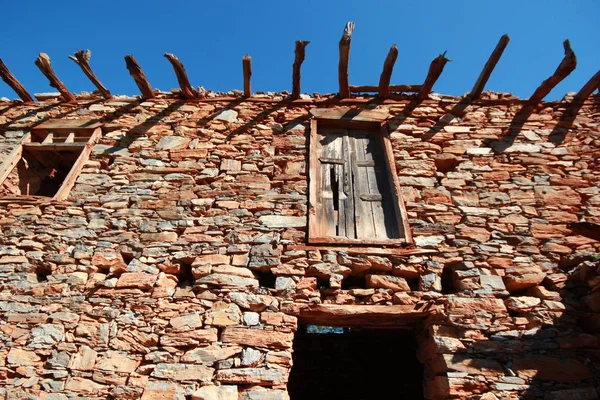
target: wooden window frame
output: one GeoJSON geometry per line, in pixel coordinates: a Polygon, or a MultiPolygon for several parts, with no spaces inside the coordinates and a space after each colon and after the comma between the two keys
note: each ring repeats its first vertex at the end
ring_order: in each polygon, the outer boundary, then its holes
{"type": "MultiPolygon", "coordinates": [[[[102,136],[102,124],[93,121],[71,120],[49,120],[33,128],[23,136],[20,143],[15,146],[0,166],[0,186],[5,181],[21,159],[24,150],[66,152],[81,151],[72,166],[57,192],[51,199],[61,201],[67,199],[73,187],[78,176],[89,158],[94,146],[102,136]],[[65,141],[54,142],[55,133],[65,137],[65,141]],[[83,135],[85,141],[77,140],[76,135],[83,135]]],[[[20,198],[39,197],[34,195],[19,195],[20,198]]]]}
{"type": "Polygon", "coordinates": [[[309,189],[308,226],[308,244],[356,245],[397,246],[404,246],[413,244],[412,235],[408,223],[408,218],[404,201],[402,197],[394,160],[393,150],[389,136],[387,122],[380,116],[370,117],[363,114],[363,118],[356,118],[357,113],[353,113],[351,118],[344,118],[344,113],[333,109],[333,113],[323,112],[317,110],[310,111],[314,117],[311,121],[309,141],[309,189]],[[380,239],[355,239],[332,236],[323,236],[319,234],[319,224],[317,210],[318,202],[317,197],[319,192],[317,179],[319,166],[317,151],[318,132],[319,128],[330,128],[363,129],[368,130],[369,134],[376,135],[380,141],[385,155],[385,163],[392,195],[397,226],[404,237],[400,238],[379,240],[380,239]]]}

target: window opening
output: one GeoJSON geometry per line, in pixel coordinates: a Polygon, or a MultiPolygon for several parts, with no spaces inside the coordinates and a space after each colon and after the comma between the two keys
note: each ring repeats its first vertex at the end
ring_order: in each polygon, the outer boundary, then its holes
{"type": "Polygon", "coordinates": [[[89,156],[94,145],[102,135],[100,125],[96,123],[90,124],[85,121],[56,121],[52,120],[45,122],[34,128],[22,138],[21,143],[16,145],[0,166],[0,195],[15,195],[51,197],[57,200],[63,200],[67,198],[77,178],[89,156]]]}
{"type": "Polygon", "coordinates": [[[309,243],[370,244],[393,244],[397,245],[411,242],[404,205],[401,199],[393,162],[391,146],[387,137],[387,128],[383,125],[370,125],[372,128],[330,127],[313,120],[311,127],[310,164],[309,243]]]}

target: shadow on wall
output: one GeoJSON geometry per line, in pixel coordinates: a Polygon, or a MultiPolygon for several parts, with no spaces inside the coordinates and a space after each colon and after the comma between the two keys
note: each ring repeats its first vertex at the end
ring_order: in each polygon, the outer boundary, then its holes
{"type": "Polygon", "coordinates": [[[559,268],[563,273],[549,273],[540,284],[513,293],[503,299],[508,315],[496,311],[491,324],[477,325],[477,311],[462,317],[462,323],[446,321],[451,331],[458,332],[463,343],[470,341],[470,345],[456,350],[433,363],[433,368],[438,377],[429,384],[429,396],[434,399],[462,398],[479,392],[481,400],[520,399],[592,400],[600,397],[600,255],[589,251],[569,254],[559,261],[559,268]]]}

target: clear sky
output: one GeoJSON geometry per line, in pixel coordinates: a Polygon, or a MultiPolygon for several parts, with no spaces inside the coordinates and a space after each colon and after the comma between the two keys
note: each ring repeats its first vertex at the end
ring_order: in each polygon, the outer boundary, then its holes
{"type": "MultiPolygon", "coordinates": [[[[242,89],[242,56],[249,54],[253,60],[252,91],[291,91],[291,75],[295,40],[310,40],[302,70],[302,92],[337,93],[338,42],[347,21],[354,21],[356,25],[352,40],[349,72],[351,85],[377,84],[385,56],[391,44],[398,45],[399,53],[391,84],[419,84],[424,80],[430,61],[445,49],[450,60],[433,90],[443,94],[460,95],[470,91],[483,66],[502,34],[508,33],[512,39],[485,88],[529,97],[542,81],[552,74],[564,55],[562,41],[568,37],[578,58],[578,68],[548,96],[547,100],[562,98],[566,92],[579,90],[584,83],[600,69],[600,0],[497,0],[363,1],[353,0],[337,1],[313,0],[289,1],[232,0],[228,1],[84,0],[27,1],[5,0],[0,18],[0,56],[15,75],[31,93],[55,91],[33,63],[39,52],[48,53],[58,77],[74,92],[95,90],[76,64],[66,57],[80,49],[90,49],[92,53],[91,65],[102,82],[115,94],[137,95],[139,91],[125,67],[124,55],[134,54],[154,89],[169,90],[178,85],[170,63],[161,55],[172,51],[184,64],[192,85],[219,91],[242,89]]],[[[0,81],[0,97],[16,98],[10,87],[0,81]]]]}

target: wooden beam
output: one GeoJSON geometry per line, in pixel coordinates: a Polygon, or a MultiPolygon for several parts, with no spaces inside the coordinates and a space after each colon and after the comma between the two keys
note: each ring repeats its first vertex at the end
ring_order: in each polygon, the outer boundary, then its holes
{"type": "Polygon", "coordinates": [[[445,57],[446,52],[442,53],[432,61],[426,78],[421,89],[418,94],[418,99],[423,100],[427,98],[433,87],[433,86],[441,74],[443,70],[446,63],[450,60],[445,57]]]}
{"type": "Polygon", "coordinates": [[[244,89],[244,97],[251,97],[252,93],[251,88],[252,63],[251,57],[247,55],[242,58],[243,69],[244,89]]]}
{"type": "Polygon", "coordinates": [[[573,99],[573,103],[583,103],[596,89],[600,88],[600,69],[580,90],[573,99]]]}
{"type": "Polygon", "coordinates": [[[23,147],[28,150],[39,151],[78,151],[85,147],[86,142],[56,143],[50,142],[45,143],[31,143],[23,144],[23,147]]]}
{"type": "Polygon", "coordinates": [[[0,185],[2,185],[6,179],[21,159],[23,148],[23,144],[31,141],[31,136],[29,132],[23,136],[20,143],[15,146],[9,154],[5,157],[3,162],[0,166],[0,185]]]}
{"type": "Polygon", "coordinates": [[[345,27],[344,32],[339,42],[339,61],[338,70],[339,92],[340,98],[346,98],[350,97],[348,70],[351,37],[355,26],[354,22],[348,22],[345,27]]]}
{"type": "Polygon", "coordinates": [[[96,128],[75,162],[53,199],[56,200],[65,200],[68,196],[74,184],[90,155],[96,142],[102,137],[102,132],[101,128],[96,128]]]}
{"type": "Polygon", "coordinates": [[[181,89],[182,94],[185,99],[193,99],[198,97],[198,94],[193,88],[189,82],[187,74],[185,69],[181,61],[173,54],[169,53],[165,53],[164,57],[168,59],[172,65],[176,75],[179,84],[181,89]]]}
{"type": "Polygon", "coordinates": [[[398,55],[398,50],[395,44],[393,44],[390,49],[386,58],[384,62],[383,69],[380,77],[379,86],[379,96],[384,99],[389,97],[390,87],[390,82],[393,69],[395,63],[398,55]]]}
{"type": "Polygon", "coordinates": [[[292,93],[292,99],[295,100],[300,98],[300,94],[301,88],[300,84],[301,78],[300,69],[301,71],[301,66],[305,58],[305,47],[311,42],[298,40],[295,43],[295,58],[293,66],[293,73],[292,82],[293,86],[292,93]]]}
{"type": "Polygon", "coordinates": [[[74,56],[69,56],[69,58],[78,64],[84,73],[96,87],[100,92],[105,99],[109,99],[112,98],[112,95],[108,89],[107,90],[96,76],[90,66],[89,62],[91,58],[91,50],[80,50],[76,52],[75,51],[74,56]]]}
{"type": "Polygon", "coordinates": [[[568,39],[563,42],[565,54],[563,59],[555,71],[553,75],[541,83],[529,100],[530,103],[537,103],[543,100],[543,99],[552,89],[572,72],[576,68],[577,62],[576,55],[571,49],[569,40],[568,39]]]}
{"type": "MultiPolygon", "coordinates": [[[[409,85],[406,84],[402,85],[389,85],[389,93],[398,92],[419,92],[423,86],[421,84],[415,85],[409,85]]],[[[380,92],[380,86],[368,85],[350,85],[349,88],[351,93],[355,93],[360,92],[364,93],[373,92],[380,92]]]]}
{"type": "Polygon", "coordinates": [[[137,62],[133,55],[125,55],[126,66],[136,83],[142,94],[142,99],[150,99],[154,97],[154,94],[150,85],[143,71],[137,62]]]}
{"type": "Polygon", "coordinates": [[[75,102],[76,98],[66,87],[59,79],[52,68],[49,56],[45,53],[40,53],[35,61],[35,65],[37,66],[50,82],[50,86],[56,88],[61,94],[63,98],[66,102],[75,102]]]}
{"type": "Polygon", "coordinates": [[[1,58],[0,59],[0,77],[5,83],[11,87],[24,102],[33,102],[35,101],[32,97],[16,78],[14,76],[10,71],[1,58]]]}
{"type": "Polygon", "coordinates": [[[505,33],[500,39],[497,45],[490,56],[478,78],[469,95],[469,99],[475,100],[479,98],[490,76],[503,53],[506,47],[510,40],[510,37],[505,33]]]}

